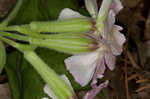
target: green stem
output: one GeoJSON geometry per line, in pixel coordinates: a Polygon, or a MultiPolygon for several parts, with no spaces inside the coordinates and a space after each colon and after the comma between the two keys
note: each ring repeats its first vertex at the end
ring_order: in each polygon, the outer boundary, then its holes
{"type": "Polygon", "coordinates": [[[33,51],[25,51],[24,53],[24,57],[28,60],[37,71],[50,87],[58,98],[59,99],[71,99],[72,96],[73,98],[73,93],[71,89],[69,87],[55,72],[46,64],[44,64],[46,63],[42,61],[38,55],[37,57],[37,54],[33,51]]]}
{"type": "Polygon", "coordinates": [[[18,0],[18,1],[15,7],[5,20],[0,24],[0,30],[7,26],[10,20],[11,21],[17,14],[17,13],[19,10],[22,4],[23,0],[18,0]]]}
{"type": "Polygon", "coordinates": [[[10,37],[10,38],[18,40],[23,41],[29,42],[30,41],[30,37],[25,36],[12,33],[6,32],[0,32],[0,35],[3,36],[10,37]]]}
{"type": "Polygon", "coordinates": [[[14,26],[10,26],[3,29],[6,31],[17,31],[23,34],[28,36],[37,38],[41,38],[39,34],[39,33],[36,32],[30,29],[29,25],[22,25],[20,26],[16,25],[14,26]]]}
{"type": "Polygon", "coordinates": [[[61,20],[54,21],[44,22],[31,22],[30,25],[31,29],[38,32],[49,32],[56,33],[71,32],[77,32],[75,33],[83,32],[87,32],[91,30],[92,28],[92,24],[88,18],[74,18],[76,19],[61,20]]]}
{"type": "Polygon", "coordinates": [[[0,73],[1,73],[5,65],[6,61],[6,52],[5,47],[1,41],[0,42],[0,73]]]}
{"type": "Polygon", "coordinates": [[[0,36],[0,40],[1,40],[7,43],[15,48],[16,48],[22,52],[30,50],[33,50],[37,47],[35,46],[34,46],[22,44],[17,43],[11,40],[4,37],[0,36]]]}

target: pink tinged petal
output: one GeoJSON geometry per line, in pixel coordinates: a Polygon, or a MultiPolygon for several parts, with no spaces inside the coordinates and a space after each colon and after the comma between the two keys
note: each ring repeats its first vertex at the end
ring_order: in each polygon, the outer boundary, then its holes
{"type": "Polygon", "coordinates": [[[86,53],[72,56],[66,59],[65,58],[65,63],[67,68],[69,71],[73,76],[78,83],[82,86],[83,86],[87,85],[92,78],[95,71],[95,70],[97,63],[96,63],[99,56],[99,52],[95,51],[94,52],[86,53]]]}
{"type": "Polygon", "coordinates": [[[113,10],[110,10],[107,17],[107,21],[106,19],[108,29],[111,31],[115,22],[115,14],[113,10]]]}
{"type": "Polygon", "coordinates": [[[115,66],[116,58],[111,52],[107,52],[106,54],[105,52],[105,60],[106,64],[111,71],[114,70],[115,66]]]}
{"type": "Polygon", "coordinates": [[[105,65],[105,60],[104,56],[98,59],[100,60],[98,60],[99,62],[97,65],[96,70],[94,74],[93,79],[91,84],[92,88],[95,88],[97,85],[97,80],[103,78],[103,74],[104,74],[106,68],[105,65]]]}
{"type": "Polygon", "coordinates": [[[117,56],[118,54],[119,56],[122,52],[122,48],[124,41],[125,43],[125,38],[123,34],[120,33],[120,30],[122,30],[122,27],[115,25],[114,26],[115,20],[115,15],[113,10],[110,10],[106,21],[105,20],[105,25],[104,29],[102,33],[102,37],[106,40],[109,45],[110,45],[112,53],[117,56]]]}
{"type": "Polygon", "coordinates": [[[120,0],[113,0],[112,4],[111,5],[111,9],[113,9],[114,10],[116,14],[123,8],[122,3],[121,4],[120,0]]]}
{"type": "Polygon", "coordinates": [[[67,19],[78,18],[84,18],[86,17],[77,12],[72,10],[73,9],[65,8],[60,12],[58,19],[59,20],[67,19]]]}
{"type": "Polygon", "coordinates": [[[108,80],[102,83],[98,86],[90,91],[85,95],[84,99],[94,99],[94,98],[100,91],[108,86],[109,81],[108,80]]]}
{"type": "Polygon", "coordinates": [[[123,50],[123,48],[122,48],[124,43],[125,43],[126,40],[124,35],[119,32],[119,30],[122,28],[116,25],[114,25],[114,27],[112,31],[114,40],[112,41],[111,48],[113,54],[116,55],[116,56],[121,54],[123,50]]]}
{"type": "Polygon", "coordinates": [[[96,18],[98,13],[98,9],[97,5],[96,0],[85,0],[86,9],[87,9],[90,14],[93,18],[96,18]]]}
{"type": "Polygon", "coordinates": [[[118,32],[123,29],[119,26],[115,25],[113,29],[114,36],[116,40],[116,41],[118,44],[118,45],[122,47],[122,46],[125,42],[126,41],[125,37],[122,33],[118,32]]]}
{"type": "Polygon", "coordinates": [[[112,35],[112,31],[115,21],[115,15],[113,10],[110,10],[107,17],[106,21],[104,23],[104,28],[101,35],[102,35],[102,36],[107,42],[108,43],[113,42],[111,41],[112,35]]]}

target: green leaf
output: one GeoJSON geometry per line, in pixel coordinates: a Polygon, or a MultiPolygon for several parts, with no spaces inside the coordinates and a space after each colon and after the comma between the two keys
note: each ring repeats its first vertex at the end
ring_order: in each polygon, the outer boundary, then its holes
{"type": "Polygon", "coordinates": [[[16,51],[8,55],[6,67],[6,70],[8,77],[11,90],[12,96],[13,99],[40,99],[45,96],[46,96],[44,92],[43,93],[43,88],[45,84],[44,82],[38,74],[27,61],[23,58],[22,54],[16,51]]]}
{"type": "Polygon", "coordinates": [[[2,68],[3,69],[6,62],[6,55],[5,48],[2,42],[0,40],[0,74],[2,72],[2,68]]]}
{"type": "Polygon", "coordinates": [[[10,23],[14,25],[17,24],[26,24],[31,22],[32,21],[44,21],[57,19],[58,16],[60,12],[63,8],[68,8],[77,9],[77,4],[76,0],[24,0],[22,5],[16,17],[16,18],[10,23]]]}

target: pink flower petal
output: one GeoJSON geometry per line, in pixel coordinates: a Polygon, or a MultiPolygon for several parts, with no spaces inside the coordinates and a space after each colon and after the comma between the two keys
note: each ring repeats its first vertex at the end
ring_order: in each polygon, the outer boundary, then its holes
{"type": "Polygon", "coordinates": [[[111,71],[114,70],[115,66],[116,57],[110,52],[106,52],[105,55],[105,60],[106,64],[111,71]]]}
{"type": "Polygon", "coordinates": [[[120,55],[122,52],[123,50],[122,46],[123,48],[123,44],[124,44],[126,40],[124,35],[119,32],[118,29],[121,27],[119,27],[115,25],[114,24],[113,32],[112,30],[114,40],[113,41],[111,45],[111,49],[114,55],[120,55]]]}
{"type": "Polygon", "coordinates": [[[122,30],[122,27],[115,25],[114,26],[115,20],[115,15],[113,10],[110,10],[106,21],[105,22],[104,30],[102,32],[102,36],[104,39],[108,44],[109,45],[110,45],[111,50],[114,55],[116,55],[116,56],[121,54],[123,49],[122,48],[123,45],[125,41],[125,39],[124,35],[120,33],[120,30],[122,30]]]}
{"type": "Polygon", "coordinates": [[[103,78],[103,74],[104,74],[106,68],[105,65],[105,60],[104,56],[100,59],[99,57],[98,63],[96,67],[96,70],[94,74],[93,79],[91,84],[92,88],[95,88],[97,85],[97,80],[103,78]]]}
{"type": "Polygon", "coordinates": [[[120,0],[113,0],[112,4],[111,5],[111,9],[113,9],[116,14],[123,8],[122,3],[121,4],[120,0]]]}
{"type": "Polygon", "coordinates": [[[109,82],[108,80],[102,83],[98,86],[90,91],[85,95],[84,99],[94,99],[94,98],[103,88],[107,87],[107,86],[109,82]]]}
{"type": "Polygon", "coordinates": [[[96,66],[98,57],[99,57],[99,52],[97,51],[93,51],[93,52],[81,54],[72,56],[66,59],[65,58],[65,63],[67,68],[69,71],[73,76],[78,83],[82,86],[83,86],[87,85],[92,78],[95,71],[96,66]]]}
{"type": "Polygon", "coordinates": [[[112,35],[112,33],[111,33],[115,22],[115,15],[113,11],[114,10],[110,10],[108,14],[107,18],[104,23],[104,30],[103,30],[101,35],[102,35],[103,38],[107,41],[108,41],[108,44],[110,42],[110,38],[112,38],[111,34],[112,35]]]}
{"type": "Polygon", "coordinates": [[[122,46],[125,42],[126,41],[125,36],[121,33],[118,31],[122,29],[120,28],[122,27],[115,25],[113,29],[114,36],[116,40],[116,41],[118,44],[118,45],[122,47],[122,46]]]}

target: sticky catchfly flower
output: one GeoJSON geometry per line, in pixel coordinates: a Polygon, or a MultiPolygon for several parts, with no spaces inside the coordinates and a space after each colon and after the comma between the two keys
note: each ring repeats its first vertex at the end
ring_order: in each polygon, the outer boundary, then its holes
{"type": "MultiPolygon", "coordinates": [[[[120,55],[122,51],[122,47],[125,41],[125,39],[124,35],[120,33],[120,30],[122,30],[122,27],[115,25],[115,17],[118,12],[123,8],[121,4],[120,0],[103,0],[103,1],[99,10],[99,13],[96,1],[97,0],[85,0],[86,7],[92,17],[92,18],[96,23],[95,28],[96,26],[96,30],[95,31],[91,33],[86,33],[97,42],[97,49],[91,52],[79,54],[74,55],[64,60],[67,68],[74,77],[77,82],[82,86],[83,86],[87,85],[92,79],[91,87],[92,85],[93,90],[89,92],[87,96],[89,96],[91,93],[95,96],[101,89],[107,86],[108,82],[108,81],[105,82],[99,85],[97,85],[97,79],[99,79],[103,78],[103,75],[106,68],[106,66],[111,70],[113,70],[115,66],[115,56],[120,55]],[[94,93],[95,91],[95,94],[92,93],[94,93]]],[[[59,18],[67,18],[82,17],[86,17],[82,15],[81,15],[77,12],[70,10],[72,9],[65,8],[60,14],[59,18]]]]}

